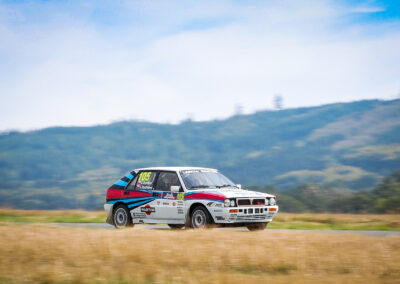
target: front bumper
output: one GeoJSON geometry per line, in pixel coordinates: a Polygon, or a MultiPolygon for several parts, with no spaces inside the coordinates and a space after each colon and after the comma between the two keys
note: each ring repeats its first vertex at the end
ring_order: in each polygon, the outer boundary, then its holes
{"type": "Polygon", "coordinates": [[[271,222],[279,210],[279,207],[275,205],[276,206],[265,206],[227,207],[223,208],[213,209],[215,223],[224,224],[244,223],[265,222],[271,222]]]}

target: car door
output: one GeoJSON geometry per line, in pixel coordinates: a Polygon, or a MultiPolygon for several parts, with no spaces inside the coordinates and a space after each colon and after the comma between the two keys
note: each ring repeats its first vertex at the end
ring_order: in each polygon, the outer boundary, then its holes
{"type": "Polygon", "coordinates": [[[160,171],[157,180],[154,191],[159,195],[159,199],[156,200],[155,206],[155,210],[154,219],[157,219],[157,222],[172,224],[179,224],[184,223],[183,193],[183,189],[180,182],[176,172],[170,171],[160,171]],[[171,187],[175,187],[175,192],[171,190],[171,187]]]}

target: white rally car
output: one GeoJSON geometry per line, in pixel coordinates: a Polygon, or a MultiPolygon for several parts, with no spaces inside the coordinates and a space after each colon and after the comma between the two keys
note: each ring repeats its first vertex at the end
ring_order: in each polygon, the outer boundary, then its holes
{"type": "Polygon", "coordinates": [[[276,202],[276,196],[269,194],[244,190],[215,169],[191,167],[153,167],[149,168],[136,169],[127,174],[110,187],[107,191],[106,203],[104,207],[108,215],[107,222],[118,228],[126,227],[138,223],[166,223],[172,228],[190,227],[195,228],[204,228],[212,224],[224,226],[245,226],[250,230],[263,230],[279,211],[276,202]]]}

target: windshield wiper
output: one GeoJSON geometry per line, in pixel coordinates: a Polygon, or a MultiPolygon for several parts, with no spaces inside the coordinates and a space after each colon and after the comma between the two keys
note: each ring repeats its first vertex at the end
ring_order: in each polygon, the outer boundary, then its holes
{"type": "Polygon", "coordinates": [[[207,185],[196,185],[198,186],[193,186],[188,189],[202,188],[209,188],[213,186],[207,185]]]}
{"type": "Polygon", "coordinates": [[[221,188],[228,187],[237,187],[229,184],[223,184],[225,185],[217,186],[215,187],[219,189],[221,188]]]}

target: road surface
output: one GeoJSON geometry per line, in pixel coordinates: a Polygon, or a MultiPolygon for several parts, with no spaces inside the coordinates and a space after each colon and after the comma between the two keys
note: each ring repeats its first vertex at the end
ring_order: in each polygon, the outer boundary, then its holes
{"type": "MultiPolygon", "coordinates": [[[[281,232],[307,232],[312,233],[319,232],[317,233],[344,234],[356,234],[372,236],[379,236],[383,237],[388,236],[400,236],[400,231],[367,231],[345,230],[308,230],[286,229],[268,229],[267,227],[266,231],[281,232]]],[[[94,229],[115,229],[114,227],[108,224],[104,223],[50,223],[50,224],[69,227],[96,228],[94,229]]],[[[137,224],[134,228],[141,228],[161,230],[169,230],[170,228],[166,225],[160,224],[162,225],[137,224]]],[[[241,227],[236,228],[234,227],[229,227],[227,228],[214,228],[213,230],[241,231],[249,231],[245,228],[241,227]]]]}

